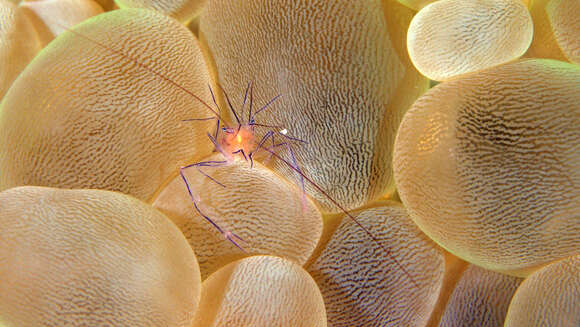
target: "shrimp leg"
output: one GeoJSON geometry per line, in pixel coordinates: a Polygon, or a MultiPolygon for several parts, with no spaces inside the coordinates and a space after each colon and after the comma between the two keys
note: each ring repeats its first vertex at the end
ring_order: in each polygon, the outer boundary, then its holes
{"type": "Polygon", "coordinates": [[[198,213],[201,216],[205,219],[213,226],[229,241],[238,248],[244,252],[247,252],[240,246],[239,241],[245,242],[246,241],[236,234],[228,230],[225,230],[221,227],[212,219],[202,211],[199,207],[199,200],[196,200],[191,190],[190,184],[185,176],[184,171],[189,168],[194,167],[201,173],[208,178],[219,185],[225,187],[224,185],[202,171],[201,167],[218,167],[226,165],[229,162],[225,161],[203,161],[205,162],[200,162],[181,167],[179,172],[181,177],[185,184],[189,195],[195,209],[198,213]]]}

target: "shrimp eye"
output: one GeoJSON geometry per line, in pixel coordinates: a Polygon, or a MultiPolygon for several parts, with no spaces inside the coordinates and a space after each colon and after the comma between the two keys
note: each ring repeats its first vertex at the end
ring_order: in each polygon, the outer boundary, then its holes
{"type": "Polygon", "coordinates": [[[222,131],[225,132],[227,132],[227,128],[226,127],[222,127],[222,131]]]}

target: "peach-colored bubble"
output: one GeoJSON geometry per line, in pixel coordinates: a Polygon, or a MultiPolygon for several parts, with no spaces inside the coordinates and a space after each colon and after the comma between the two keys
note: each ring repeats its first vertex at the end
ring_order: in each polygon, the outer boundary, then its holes
{"type": "Polygon", "coordinates": [[[204,134],[216,123],[212,121],[182,122],[186,119],[212,117],[212,112],[190,94],[195,94],[202,99],[211,99],[208,89],[209,75],[201,52],[196,41],[187,29],[170,18],[148,10],[130,9],[110,12],[95,17],[57,38],[22,73],[2,102],[0,112],[0,189],[21,185],[39,185],[69,188],[95,188],[121,191],[147,201],[179,167],[208,155],[213,147],[204,134]]]}
{"type": "MultiPolygon", "coordinates": [[[[439,0],[397,0],[397,1],[414,10],[418,11],[427,5],[434,2],[439,0]]],[[[520,0],[527,8],[529,5],[531,0],[520,0]]]]}
{"type": "Polygon", "coordinates": [[[576,0],[551,0],[546,7],[547,16],[553,31],[554,37],[565,57],[571,62],[578,64],[580,64],[580,1],[576,0]]]}
{"type": "Polygon", "coordinates": [[[254,256],[231,263],[216,272],[203,282],[200,306],[195,318],[194,327],[215,327],[219,326],[242,327],[246,326],[259,327],[295,326],[306,327],[327,327],[324,304],[320,291],[311,276],[299,266],[289,261],[274,256],[254,256]]]}
{"type": "Polygon", "coordinates": [[[523,55],[531,44],[533,33],[533,26],[531,17],[526,7],[518,0],[487,0],[475,1],[453,0],[440,0],[425,7],[419,11],[410,24],[407,39],[407,45],[410,57],[415,66],[419,71],[430,79],[440,81],[447,80],[458,75],[469,73],[511,61],[523,55]]]}
{"type": "Polygon", "coordinates": [[[551,264],[530,275],[521,285],[516,292],[511,302],[505,323],[505,327],[534,326],[546,326],[575,327],[580,325],[580,255],[577,255],[551,264]]]}
{"type": "Polygon", "coordinates": [[[439,326],[444,327],[478,326],[485,327],[503,326],[508,307],[513,295],[523,279],[491,271],[472,265],[470,265],[462,275],[447,303],[445,312],[442,317],[439,326]]]}
{"type": "Polygon", "coordinates": [[[45,0],[43,1],[23,1],[20,5],[20,10],[25,11],[41,39],[44,47],[58,35],[77,24],[89,18],[97,15],[103,13],[103,8],[96,2],[92,0],[45,0]]]}
{"type": "MultiPolygon", "coordinates": [[[[225,231],[230,231],[241,237],[244,241],[236,240],[246,253],[243,252],[230,242],[195,210],[183,180],[178,176],[164,188],[154,201],[152,205],[167,214],[183,232],[198,257],[203,279],[222,266],[249,254],[272,254],[286,258],[303,265],[314,250],[322,233],[322,216],[311,200],[304,197],[300,188],[289,183],[257,162],[251,168],[249,162],[240,159],[233,161],[222,167],[203,167],[202,171],[224,186],[219,185],[193,167],[187,169],[184,173],[200,209],[225,231]]],[[[221,154],[216,154],[203,161],[217,161],[224,160],[221,154]]]]}
{"type": "Polygon", "coordinates": [[[204,6],[207,0],[116,0],[116,4],[121,8],[142,8],[155,10],[172,17],[184,23],[189,21],[200,13],[204,6]]]}
{"type": "Polygon", "coordinates": [[[201,297],[201,279],[196,258],[184,237],[170,220],[152,207],[134,198],[120,193],[97,190],[68,190],[39,187],[20,187],[0,192],[0,321],[8,326],[177,326],[190,327],[201,297]]]}
{"type": "Polygon", "coordinates": [[[491,270],[502,271],[522,277],[541,266],[577,252],[580,245],[580,188],[580,151],[580,66],[551,60],[525,60],[496,67],[458,79],[439,84],[417,100],[405,116],[398,132],[394,157],[395,176],[399,193],[412,218],[426,234],[454,254],[470,262],[491,270]]]}
{"type": "Polygon", "coordinates": [[[3,97],[16,78],[24,68],[42,47],[42,43],[35,31],[34,26],[27,15],[19,9],[17,5],[10,1],[4,0],[0,0],[0,100],[3,97]]]}
{"type": "Polygon", "coordinates": [[[436,303],[442,285],[445,268],[444,256],[441,250],[417,228],[401,205],[393,202],[378,203],[375,207],[353,213],[356,219],[378,239],[381,245],[373,241],[356,223],[345,217],[320,255],[308,269],[321,289],[326,307],[329,326],[425,326],[436,303]]]}

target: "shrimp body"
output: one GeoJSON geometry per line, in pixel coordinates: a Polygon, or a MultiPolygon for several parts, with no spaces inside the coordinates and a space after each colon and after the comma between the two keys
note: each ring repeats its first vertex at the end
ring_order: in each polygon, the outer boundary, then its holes
{"type": "Polygon", "coordinates": [[[222,128],[223,133],[221,133],[217,141],[226,160],[231,161],[234,155],[240,153],[246,160],[246,155],[253,153],[257,147],[254,131],[254,126],[251,124],[239,124],[237,128],[225,127],[222,128]]]}

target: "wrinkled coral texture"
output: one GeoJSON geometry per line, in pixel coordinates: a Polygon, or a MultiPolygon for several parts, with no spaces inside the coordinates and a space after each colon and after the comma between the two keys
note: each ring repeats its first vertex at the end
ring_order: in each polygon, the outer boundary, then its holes
{"type": "Polygon", "coordinates": [[[195,256],[181,232],[163,215],[145,203],[124,194],[99,190],[68,190],[40,187],[19,187],[0,193],[0,281],[0,320],[11,326],[92,326],[102,325],[129,326],[190,326],[201,297],[201,277],[195,256]]]}
{"type": "Polygon", "coordinates": [[[580,246],[580,190],[577,186],[580,182],[580,128],[580,67],[552,60],[526,60],[495,67],[438,85],[419,98],[403,119],[395,145],[394,164],[398,190],[412,218],[425,233],[448,250],[468,261],[493,270],[506,272],[523,277],[544,264],[575,254],[580,246]]]}
{"type": "MultiPolygon", "coordinates": [[[[0,1],[0,213],[0,325],[150,325],[193,326],[440,326],[501,324],[515,289],[523,279],[486,270],[473,264],[528,278],[520,284],[507,314],[506,327],[540,324],[578,326],[578,261],[579,241],[580,79],[578,65],[553,61],[517,61],[517,57],[549,58],[578,63],[577,0],[470,1],[471,5],[491,5],[496,11],[465,14],[466,0],[426,22],[440,42],[463,40],[471,47],[429,47],[430,38],[408,29],[413,16],[422,17],[421,9],[453,3],[449,0],[290,1],[150,0],[86,0],[0,1]],[[222,227],[243,236],[243,253],[196,212],[178,167],[203,160],[222,161],[207,135],[215,133],[217,108],[207,87],[224,88],[238,111],[250,81],[254,111],[278,95],[282,96],[255,118],[280,133],[263,144],[289,143],[303,172],[358,219],[354,221],[308,182],[304,195],[297,173],[277,159],[264,157],[252,167],[241,156],[218,167],[188,168],[185,173],[200,209],[222,227]],[[414,101],[428,89],[429,79],[418,73],[409,56],[421,52],[439,71],[450,72],[445,81],[414,101]],[[449,17],[463,17],[470,33],[457,34],[449,17]],[[127,7],[102,14],[67,32],[67,27],[102,11],[127,7]],[[128,195],[99,190],[69,190],[65,188],[93,188],[120,191],[128,195]],[[61,188],[11,187],[31,184],[61,188]],[[129,7],[154,8],[162,13],[129,7]],[[306,143],[284,137],[281,131],[306,143]],[[194,35],[182,25],[189,23],[194,35]]],[[[216,91],[222,125],[237,126],[224,94],[216,91]]],[[[281,145],[280,155],[291,161],[289,147],[281,145]]],[[[267,129],[255,133],[258,142],[267,129]]]]}

